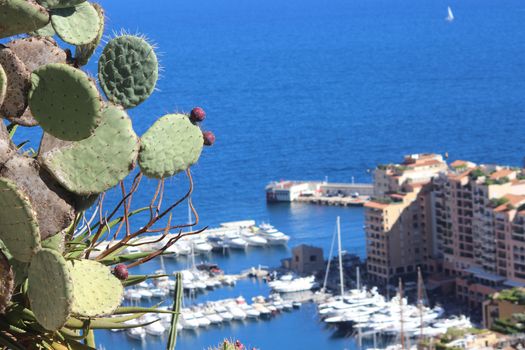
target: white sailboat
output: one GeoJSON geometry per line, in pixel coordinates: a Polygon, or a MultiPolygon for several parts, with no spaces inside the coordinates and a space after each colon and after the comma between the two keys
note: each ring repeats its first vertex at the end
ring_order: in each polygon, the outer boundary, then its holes
{"type": "Polygon", "coordinates": [[[445,19],[446,21],[451,22],[454,20],[454,16],[450,6],[448,6],[448,14],[446,18],[445,19]]]}

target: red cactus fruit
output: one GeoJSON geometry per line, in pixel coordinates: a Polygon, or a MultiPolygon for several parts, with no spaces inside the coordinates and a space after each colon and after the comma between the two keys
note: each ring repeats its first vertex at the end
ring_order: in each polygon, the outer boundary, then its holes
{"type": "Polygon", "coordinates": [[[206,131],[204,132],[203,133],[204,141],[204,145],[209,146],[213,145],[215,142],[215,135],[210,131],[206,131]]]}
{"type": "Polygon", "coordinates": [[[201,122],[205,119],[206,115],[205,111],[200,107],[196,107],[194,108],[193,108],[190,114],[190,120],[195,123],[197,122],[201,122]]]}
{"type": "Polygon", "coordinates": [[[127,266],[123,264],[119,264],[114,268],[113,273],[118,279],[122,280],[126,280],[128,278],[128,274],[129,275],[127,266]]]}

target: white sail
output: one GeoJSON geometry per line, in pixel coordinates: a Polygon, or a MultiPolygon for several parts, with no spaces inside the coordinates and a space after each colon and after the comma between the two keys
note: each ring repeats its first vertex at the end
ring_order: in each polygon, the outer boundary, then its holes
{"type": "Polygon", "coordinates": [[[454,20],[454,16],[450,6],[448,6],[448,17],[447,15],[446,20],[450,22],[454,20]]]}

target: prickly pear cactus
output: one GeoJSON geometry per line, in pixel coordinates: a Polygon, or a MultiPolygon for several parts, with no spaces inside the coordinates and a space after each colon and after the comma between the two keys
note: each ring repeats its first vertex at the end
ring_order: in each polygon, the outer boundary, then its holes
{"type": "Polygon", "coordinates": [[[40,248],[40,234],[35,211],[33,209],[29,200],[14,182],[4,178],[0,178],[0,238],[14,257],[18,260],[24,262],[29,262],[33,256],[40,248]]]}
{"type": "Polygon", "coordinates": [[[69,271],[73,282],[74,294],[72,313],[82,317],[98,317],[108,315],[115,311],[122,301],[123,293],[123,287],[121,282],[113,275],[108,267],[98,262],[89,260],[73,260],[68,262],[69,271]]]}
{"type": "Polygon", "coordinates": [[[104,32],[105,24],[105,20],[104,11],[101,6],[97,4],[93,4],[93,6],[97,12],[100,22],[99,30],[97,35],[93,41],[87,44],[81,45],[77,45],[75,51],[75,56],[76,64],[80,66],[86,65],[100,43],[104,32]]]}
{"type": "Polygon", "coordinates": [[[68,267],[68,263],[60,253],[54,250],[44,248],[39,251],[31,262],[28,273],[28,295],[31,308],[37,320],[45,329],[52,330],[57,330],[63,326],[71,315],[73,304],[73,284],[71,275],[68,267]]]}
{"type": "Polygon", "coordinates": [[[156,121],[148,131],[141,137],[141,149],[139,155],[139,162],[141,169],[146,176],[159,179],[171,176],[185,170],[197,162],[202,150],[204,141],[201,130],[198,126],[192,124],[188,116],[181,114],[171,114],[163,117],[156,121]]]}
{"type": "Polygon", "coordinates": [[[199,128],[207,113],[197,107],[189,114],[170,114],[158,119],[140,139],[136,134],[128,110],[147,100],[154,91],[158,78],[159,64],[153,47],[143,36],[123,35],[111,39],[102,51],[98,64],[98,83],[83,69],[97,49],[104,34],[104,10],[100,5],[81,0],[0,0],[0,39],[6,38],[0,48],[0,350],[15,344],[13,348],[64,349],[84,348],[97,349],[92,330],[142,326],[124,324],[124,320],[138,319],[144,313],[168,312],[174,314],[167,346],[171,349],[175,346],[177,321],[182,297],[182,276],[178,276],[173,308],[169,311],[154,308],[130,309],[121,306],[124,287],[136,284],[150,277],[133,276],[131,268],[155,258],[167,249],[170,241],[162,249],[138,254],[126,254],[125,247],[136,244],[140,234],[170,231],[171,218],[165,228],[158,228],[180,201],[163,209],[164,181],[158,181],[158,192],[146,203],[151,206],[149,222],[131,222],[131,217],[145,209],[131,209],[131,201],[143,176],[163,180],[184,170],[191,181],[190,167],[198,161],[204,145],[214,143],[199,128]],[[42,138],[15,145],[12,139],[19,126],[41,128],[42,138]],[[114,208],[103,207],[104,197],[122,193],[122,198],[114,208]],[[74,50],[60,47],[55,37],[75,46],[74,50]],[[123,313],[131,315],[115,318],[111,316],[123,313]],[[107,101],[102,99],[99,89],[106,95],[107,101]]]}
{"type": "Polygon", "coordinates": [[[136,106],[148,98],[154,90],[158,77],[158,63],[156,55],[152,46],[145,40],[139,37],[127,35],[123,35],[113,39],[106,46],[103,51],[99,60],[99,64],[98,75],[101,86],[108,99],[115,103],[119,104],[126,108],[131,108],[136,106]]]}
{"type": "Polygon", "coordinates": [[[32,87],[29,96],[29,105],[35,118],[45,131],[56,137],[64,140],[77,141],[82,140],[92,135],[101,121],[101,110],[102,104],[96,87],[86,74],[80,70],[65,64],[51,63],[40,67],[31,74],[32,87]]]}
{"type": "Polygon", "coordinates": [[[133,167],[137,157],[139,145],[138,138],[133,130],[131,121],[123,109],[111,105],[106,107],[102,115],[103,122],[94,132],[91,137],[62,148],[57,148],[47,153],[42,155],[44,165],[64,187],[70,191],[80,195],[90,195],[103,192],[112,187],[127,176],[133,167]]]}
{"type": "Polygon", "coordinates": [[[41,6],[33,0],[0,0],[0,38],[3,38],[33,31],[45,26],[49,21],[49,13],[41,6]]]}
{"type": "Polygon", "coordinates": [[[56,9],[52,11],[51,22],[56,33],[64,41],[73,45],[83,45],[88,44],[94,41],[98,35],[101,24],[99,15],[93,6],[88,2],[83,2],[73,7],[71,7],[56,9]]]}

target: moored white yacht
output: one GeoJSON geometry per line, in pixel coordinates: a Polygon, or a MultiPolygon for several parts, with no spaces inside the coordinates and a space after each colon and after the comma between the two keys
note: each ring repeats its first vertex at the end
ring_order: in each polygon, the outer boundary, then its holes
{"type": "Polygon", "coordinates": [[[196,238],[198,239],[193,239],[189,242],[193,247],[194,252],[197,254],[205,254],[211,252],[213,248],[214,247],[203,238],[196,238]]]}
{"type": "Polygon", "coordinates": [[[310,290],[316,287],[317,283],[315,281],[315,276],[311,276],[307,277],[296,278],[288,281],[284,280],[273,281],[277,283],[270,284],[270,287],[276,291],[280,293],[289,293],[310,290]]]}
{"type": "Polygon", "coordinates": [[[267,245],[268,243],[267,239],[266,239],[262,236],[245,229],[241,231],[241,237],[247,242],[249,246],[262,247],[267,245]]]}
{"type": "Polygon", "coordinates": [[[246,249],[249,245],[247,241],[237,233],[227,233],[224,237],[224,242],[229,248],[234,249],[246,249]]]}
{"type": "Polygon", "coordinates": [[[273,225],[263,223],[259,226],[261,230],[260,229],[260,234],[266,239],[269,245],[285,245],[289,242],[290,237],[279,231],[272,226],[273,225]]]}
{"type": "Polygon", "coordinates": [[[199,323],[192,312],[188,310],[186,311],[182,311],[179,320],[180,323],[183,327],[183,329],[195,330],[199,327],[199,323]]]}

